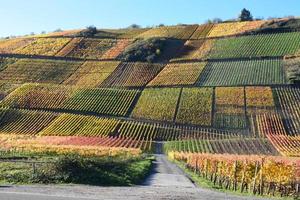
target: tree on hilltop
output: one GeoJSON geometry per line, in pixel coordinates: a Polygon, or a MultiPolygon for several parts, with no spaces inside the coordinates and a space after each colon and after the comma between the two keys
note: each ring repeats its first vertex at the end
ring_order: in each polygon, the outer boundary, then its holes
{"type": "Polygon", "coordinates": [[[252,21],[253,19],[253,17],[250,11],[244,8],[241,12],[240,16],[239,17],[239,21],[252,21]]]}

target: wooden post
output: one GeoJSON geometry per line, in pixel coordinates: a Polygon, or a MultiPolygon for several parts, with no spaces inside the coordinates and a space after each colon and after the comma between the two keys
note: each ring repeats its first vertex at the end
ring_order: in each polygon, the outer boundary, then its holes
{"type": "Polygon", "coordinates": [[[241,183],[241,187],[240,185],[241,189],[241,193],[243,193],[244,190],[244,186],[245,176],[247,163],[245,162],[244,164],[242,176],[241,183]]]}
{"type": "Polygon", "coordinates": [[[252,189],[252,193],[255,194],[256,192],[256,180],[258,169],[258,164],[259,166],[258,162],[255,162],[255,172],[252,186],[253,188],[252,189]]]}
{"type": "Polygon", "coordinates": [[[264,191],[264,186],[263,173],[264,159],[263,157],[261,161],[260,174],[260,195],[263,195],[264,191]]]}
{"type": "Polygon", "coordinates": [[[36,172],[36,167],[34,161],[32,164],[33,170],[33,174],[37,173],[36,172]]]}
{"type": "Polygon", "coordinates": [[[233,188],[235,192],[237,189],[237,161],[235,161],[234,168],[234,179],[233,188]]]}

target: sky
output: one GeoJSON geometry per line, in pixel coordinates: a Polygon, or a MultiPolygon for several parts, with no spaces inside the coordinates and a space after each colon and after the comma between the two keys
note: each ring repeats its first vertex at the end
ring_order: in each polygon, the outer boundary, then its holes
{"type": "Polygon", "coordinates": [[[300,16],[300,0],[0,0],[0,37],[15,35],[21,35],[28,34],[32,32],[39,33],[42,31],[50,32],[59,28],[65,30],[83,28],[90,25],[94,25],[98,28],[123,28],[133,24],[138,24],[144,27],[149,26],[157,25],[162,23],[166,25],[174,25],[180,23],[191,24],[204,22],[208,19],[216,18],[220,18],[224,20],[229,19],[236,18],[242,9],[246,8],[250,10],[254,17],[261,18],[291,16],[289,15],[300,16]]]}

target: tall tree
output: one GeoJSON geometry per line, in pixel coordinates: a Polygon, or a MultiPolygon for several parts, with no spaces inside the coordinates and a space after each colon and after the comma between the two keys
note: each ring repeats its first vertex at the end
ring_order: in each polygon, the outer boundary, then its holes
{"type": "Polygon", "coordinates": [[[253,17],[250,11],[244,8],[241,12],[240,17],[239,15],[239,20],[242,21],[252,21],[253,19],[253,17]]]}

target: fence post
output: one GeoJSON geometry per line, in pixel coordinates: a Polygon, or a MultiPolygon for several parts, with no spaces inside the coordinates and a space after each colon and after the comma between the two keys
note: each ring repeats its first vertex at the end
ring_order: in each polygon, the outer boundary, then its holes
{"type": "Polygon", "coordinates": [[[255,194],[256,192],[256,180],[258,169],[258,163],[256,160],[255,165],[255,172],[252,186],[253,188],[252,189],[252,193],[255,194]]]}
{"type": "Polygon", "coordinates": [[[261,161],[260,174],[260,195],[263,195],[264,191],[264,186],[263,173],[264,159],[263,157],[261,161]]]}
{"type": "Polygon", "coordinates": [[[235,192],[237,189],[237,161],[236,159],[234,166],[234,186],[233,187],[235,188],[233,188],[235,192]]]}
{"type": "Polygon", "coordinates": [[[33,170],[33,174],[37,173],[36,172],[36,166],[34,162],[32,164],[33,170]]]}

